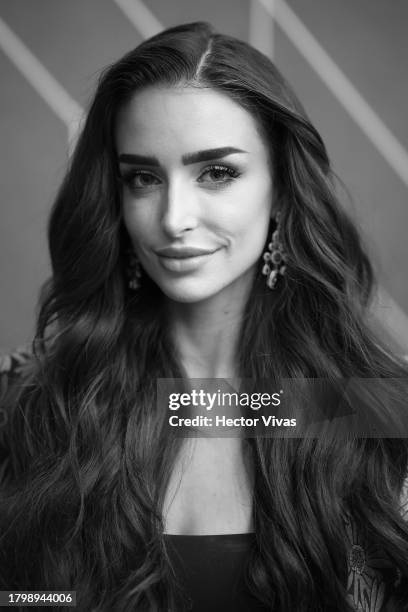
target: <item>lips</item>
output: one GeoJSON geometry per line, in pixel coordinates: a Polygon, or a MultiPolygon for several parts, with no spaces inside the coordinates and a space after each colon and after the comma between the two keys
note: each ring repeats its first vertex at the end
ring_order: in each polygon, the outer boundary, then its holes
{"type": "Polygon", "coordinates": [[[213,254],[220,250],[189,246],[182,247],[165,247],[155,251],[158,257],[158,261],[161,268],[173,274],[182,275],[189,273],[194,273],[202,269],[208,262],[212,260],[213,254]]]}
{"type": "Polygon", "coordinates": [[[156,250],[156,254],[161,257],[175,259],[183,259],[200,256],[207,255],[214,253],[216,249],[209,249],[197,247],[189,246],[191,247],[184,246],[186,247],[165,247],[161,249],[156,250]]]}

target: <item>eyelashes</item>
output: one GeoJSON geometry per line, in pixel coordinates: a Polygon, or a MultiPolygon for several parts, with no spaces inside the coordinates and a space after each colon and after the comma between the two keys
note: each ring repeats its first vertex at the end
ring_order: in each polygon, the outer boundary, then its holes
{"type": "Polygon", "coordinates": [[[153,174],[147,171],[131,170],[121,175],[121,179],[124,184],[129,187],[136,190],[141,189],[145,189],[153,186],[156,184],[160,184],[160,180],[153,174]]]}
{"type": "MultiPolygon", "coordinates": [[[[206,184],[209,188],[216,189],[230,184],[242,174],[232,166],[221,164],[211,164],[203,170],[196,181],[201,184],[206,184]]],[[[130,189],[135,192],[144,192],[154,189],[162,183],[162,179],[151,172],[146,170],[131,169],[120,176],[120,180],[130,189]]]]}
{"type": "Polygon", "coordinates": [[[207,174],[213,174],[213,176],[218,175],[214,182],[218,182],[221,180],[220,175],[227,179],[226,180],[238,178],[239,174],[233,167],[219,164],[215,164],[207,167],[200,176],[198,180],[202,183],[202,177],[207,174]]]}

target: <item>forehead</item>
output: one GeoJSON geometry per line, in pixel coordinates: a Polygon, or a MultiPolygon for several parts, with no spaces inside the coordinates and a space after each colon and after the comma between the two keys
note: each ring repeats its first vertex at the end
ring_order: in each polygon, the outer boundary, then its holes
{"type": "Polygon", "coordinates": [[[266,147],[260,134],[255,120],[250,113],[226,95],[213,89],[207,88],[177,87],[151,87],[136,93],[127,105],[122,108],[118,115],[116,123],[116,141],[119,153],[134,150],[136,146],[142,153],[188,152],[201,149],[230,146],[235,146],[256,154],[266,154],[266,147]]]}

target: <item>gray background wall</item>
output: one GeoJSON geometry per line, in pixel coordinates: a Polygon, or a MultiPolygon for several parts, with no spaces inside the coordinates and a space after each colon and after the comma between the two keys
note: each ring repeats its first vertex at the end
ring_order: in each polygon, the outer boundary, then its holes
{"type": "MultiPolygon", "coordinates": [[[[369,246],[383,289],[376,304],[375,315],[385,322],[399,345],[408,353],[408,284],[407,280],[408,242],[406,238],[408,227],[407,185],[392,169],[278,25],[272,23],[257,0],[145,0],[144,4],[165,27],[195,20],[209,20],[219,30],[253,42],[265,50],[274,52],[274,60],[297,92],[311,118],[326,142],[334,167],[352,194],[354,203],[344,202],[353,211],[369,246]]],[[[33,332],[35,306],[40,285],[50,273],[45,232],[47,216],[67,161],[67,128],[24,77],[7,55],[0,51],[1,88],[0,107],[2,162],[0,169],[0,346],[12,348],[29,340],[33,332]]],[[[404,0],[289,0],[288,5],[344,72],[395,135],[404,148],[408,150],[408,128],[407,119],[408,83],[406,77],[408,50],[408,3],[404,0]]],[[[114,0],[0,0],[0,17],[80,106],[87,107],[99,70],[142,41],[142,36],[114,0]]]]}

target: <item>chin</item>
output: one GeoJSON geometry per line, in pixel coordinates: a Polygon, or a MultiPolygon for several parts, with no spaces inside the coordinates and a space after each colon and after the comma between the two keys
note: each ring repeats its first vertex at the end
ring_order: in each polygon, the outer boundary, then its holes
{"type": "Polygon", "coordinates": [[[178,291],[167,288],[162,288],[163,293],[170,299],[176,302],[182,303],[189,304],[197,303],[210,298],[218,292],[210,292],[190,291],[182,290],[178,291]]]}
{"type": "Polygon", "coordinates": [[[179,282],[175,281],[172,283],[158,283],[161,290],[168,298],[176,302],[190,304],[201,302],[214,296],[220,292],[225,287],[221,286],[203,286],[203,282],[190,282],[179,282]]]}

